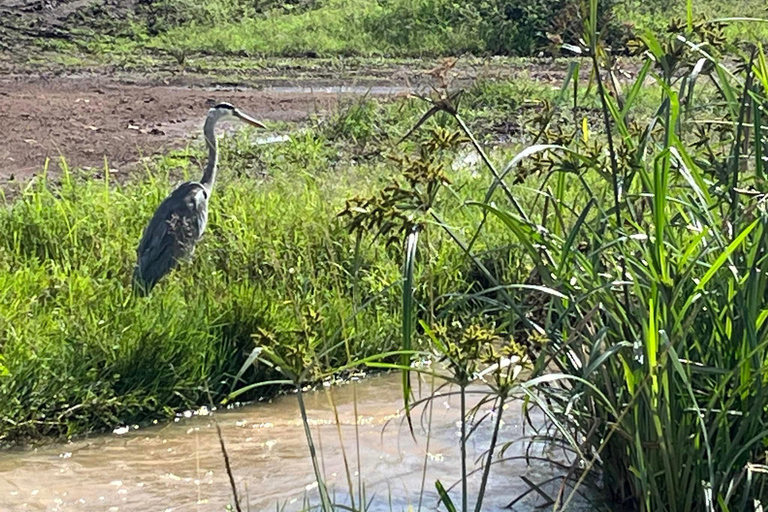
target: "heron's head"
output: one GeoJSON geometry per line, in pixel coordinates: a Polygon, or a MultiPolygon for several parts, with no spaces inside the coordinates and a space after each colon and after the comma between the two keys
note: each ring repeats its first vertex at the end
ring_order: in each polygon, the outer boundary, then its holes
{"type": "Polygon", "coordinates": [[[210,109],[208,113],[208,120],[213,122],[231,120],[239,120],[258,128],[266,128],[262,123],[228,103],[219,103],[210,109]]]}

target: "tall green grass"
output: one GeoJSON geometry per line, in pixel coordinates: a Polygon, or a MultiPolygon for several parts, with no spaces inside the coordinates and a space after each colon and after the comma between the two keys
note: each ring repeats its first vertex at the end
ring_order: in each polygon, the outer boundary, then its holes
{"type": "MultiPolygon", "coordinates": [[[[573,463],[551,501],[556,510],[567,510],[579,486],[596,475],[613,501],[641,511],[761,510],[766,501],[765,418],[768,407],[765,380],[768,340],[765,279],[766,265],[765,157],[768,137],[762,114],[768,103],[768,70],[763,47],[729,48],[717,26],[696,22],[689,8],[687,19],[664,35],[645,34],[642,51],[645,61],[633,83],[617,90],[612,62],[598,40],[597,2],[592,0],[582,53],[590,59],[604,125],[598,134],[579,106],[579,86],[575,72],[568,75],[574,91],[572,105],[563,93],[552,111],[543,117],[540,143],[523,150],[502,170],[484,158],[493,182],[486,195],[463,205],[468,210],[481,210],[497,220],[517,242],[516,253],[531,271],[526,281],[508,281],[483,268],[488,284],[479,293],[457,292],[450,300],[478,306],[473,316],[451,310],[451,302],[437,319],[410,297],[410,269],[417,253],[406,243],[404,322],[416,313],[423,323],[428,350],[460,373],[456,383],[463,389],[469,378],[495,359],[483,356],[486,350],[509,339],[524,343],[533,366],[530,380],[515,387],[548,416],[550,424],[535,437],[569,450],[573,463]],[[637,107],[650,82],[661,88],[654,115],[637,116],[637,107]],[[518,202],[525,189],[537,197],[539,207],[528,208],[518,202]],[[491,324],[490,334],[478,336],[478,328],[491,324]],[[709,84],[718,92],[714,97],[702,92],[709,84]],[[509,183],[524,183],[515,190],[509,183]]],[[[471,245],[489,233],[486,222],[478,223],[470,243],[442,219],[433,199],[418,208],[422,216],[417,231],[446,231],[471,261],[479,260],[471,245]]],[[[469,143],[482,153],[456,107],[455,97],[441,96],[424,117],[440,112],[450,115],[469,143]]],[[[466,473],[463,469],[461,506],[455,505],[437,482],[447,509],[467,510],[466,473]]],[[[488,399],[504,397],[492,386],[488,399]]],[[[421,161],[432,162],[429,151],[421,151],[421,161]]],[[[404,336],[403,348],[409,350],[412,342],[404,336]]],[[[400,363],[405,374],[414,370],[400,363]]],[[[468,420],[462,407],[462,426],[468,420]]]]}
{"type": "MultiPolygon", "coordinates": [[[[276,379],[278,374],[261,366],[237,375],[260,339],[277,339],[279,347],[295,346],[306,332],[308,315],[323,319],[313,330],[322,356],[306,380],[311,381],[355,360],[395,349],[400,335],[400,265],[383,241],[361,243],[338,216],[350,194],[368,194],[397,175],[401,164],[376,157],[359,158],[358,152],[381,154],[418,114],[420,105],[410,100],[391,105],[364,100],[346,105],[330,117],[290,133],[289,143],[256,146],[246,132],[221,140],[221,178],[212,197],[208,229],[191,262],[174,271],[146,300],[131,296],[129,282],[138,241],[151,214],[174,185],[185,179],[199,179],[201,151],[195,147],[160,157],[126,181],[110,176],[95,180],[73,169],[53,178],[43,175],[11,193],[0,210],[0,441],[13,442],[68,436],[166,417],[178,411],[220,400],[242,384],[276,379]]],[[[434,238],[430,258],[442,267],[438,293],[469,286],[474,271],[462,258],[461,251],[445,239],[434,238]]],[[[467,192],[483,185],[463,168],[451,169],[450,174],[467,192]]],[[[239,399],[250,399],[275,388],[257,388],[239,399]]],[[[468,227],[471,220],[461,215],[455,221],[468,227]]],[[[452,153],[445,156],[447,163],[458,156],[452,153]]]]}
{"type": "MultiPolygon", "coordinates": [[[[646,63],[642,73],[618,100],[603,92],[607,141],[600,152],[585,152],[580,141],[547,150],[564,160],[580,159],[585,172],[601,172],[615,193],[607,198],[585,188],[584,203],[565,203],[572,212],[561,225],[562,238],[541,230],[534,240],[555,264],[542,259],[546,284],[568,297],[548,302],[541,318],[550,344],[538,351],[539,372],[556,367],[563,377],[545,391],[558,415],[559,438],[578,440],[570,445],[589,469],[601,468],[606,488],[613,498],[644,511],[747,510],[766,499],[761,473],[766,432],[762,424],[768,401],[763,387],[767,333],[764,328],[765,216],[762,205],[765,129],[758,114],[768,99],[762,48],[729,55],[742,63],[731,69],[718,57],[724,50],[706,26],[697,28],[689,17],[687,27],[660,40],[650,33],[645,37],[646,63]],[[656,115],[639,125],[630,122],[635,101],[647,79],[664,88],[656,115]],[[698,98],[704,81],[714,83],[720,93],[715,109],[698,98]],[[743,197],[743,188],[755,191],[743,197]]],[[[601,63],[593,24],[590,51],[596,71],[601,63]]],[[[567,170],[555,164],[555,173],[567,170]]]]}
{"type": "MultiPolygon", "coordinates": [[[[166,416],[175,410],[206,404],[209,390],[216,401],[231,390],[234,376],[253,348],[252,335],[260,331],[290,330],[301,321],[300,311],[310,308],[325,315],[322,330],[328,344],[344,339],[346,344],[329,351],[323,363],[332,368],[350,355],[358,357],[391,347],[399,316],[386,286],[397,276],[396,266],[378,257],[375,247],[357,250],[358,293],[364,297],[376,294],[381,300],[358,315],[361,321],[351,323],[356,309],[350,293],[349,276],[355,265],[355,241],[334,218],[349,187],[367,187],[365,174],[335,175],[333,180],[298,169],[298,163],[317,159],[316,144],[299,139],[288,146],[254,150],[246,138],[222,144],[224,181],[212,198],[209,229],[192,262],[181,266],[147,300],[131,297],[129,279],[141,230],[172,185],[182,177],[197,179],[199,171],[183,154],[166,158],[146,171],[149,178],[120,185],[110,180],[82,180],[72,171],[64,175],[59,186],[42,176],[25,187],[19,196],[0,210],[0,345],[3,375],[0,379],[0,440],[11,441],[77,434],[166,416]],[[258,178],[261,165],[269,168],[270,178],[258,178]],[[240,179],[229,173],[236,168],[243,173],[240,179]]],[[[250,379],[268,378],[262,370],[243,376],[250,379]]]]}
{"type": "MultiPolygon", "coordinates": [[[[539,143],[522,150],[503,169],[487,156],[465,123],[455,95],[436,95],[408,135],[416,134],[418,144],[407,146],[403,175],[408,184],[389,187],[366,198],[355,198],[346,209],[352,231],[388,239],[402,254],[402,338],[399,362],[380,362],[385,354],[353,363],[402,370],[405,411],[411,412],[411,374],[424,373],[457,385],[461,396],[459,498],[440,482],[434,482],[445,509],[468,511],[472,498],[467,495],[468,474],[464,454],[473,415],[463,407],[466,385],[492,372],[486,400],[501,403],[513,392],[525,394],[529,409],[540,409],[549,420],[532,438],[568,451],[572,464],[565,467],[561,488],[550,496],[533,480],[530,488],[547,497],[555,510],[568,510],[582,485],[597,483],[614,503],[639,511],[762,510],[768,496],[765,485],[768,396],[765,390],[768,338],[766,299],[766,157],[768,134],[763,118],[768,101],[768,65],[762,46],[729,47],[716,25],[696,22],[691,7],[682,23],[663,35],[645,34],[641,50],[644,61],[634,81],[622,87],[610,76],[616,72],[598,37],[597,1],[593,0],[585,26],[585,45],[580,49],[592,66],[602,124],[599,132],[583,108],[576,65],[551,108],[540,117],[539,143]],[[471,231],[443,218],[454,187],[445,176],[441,156],[447,148],[466,145],[479,152],[491,183],[487,191],[460,205],[462,211],[484,213],[471,231]],[[444,295],[435,303],[429,290],[436,262],[422,256],[438,233],[452,241],[480,273],[472,287],[444,295]],[[499,232],[507,231],[517,262],[529,271],[525,280],[510,280],[493,272],[480,255],[499,232]],[[516,368],[521,343],[533,367],[528,381],[519,382],[516,368]],[[658,86],[654,113],[639,116],[642,95],[649,94],[648,82],[658,86]],[[429,369],[411,363],[422,358],[432,359],[429,369]],[[428,287],[422,297],[416,291],[421,281],[428,287]]],[[[484,470],[487,476],[498,440],[493,436],[484,470]]],[[[479,511],[484,496],[474,497],[479,511]]]]}

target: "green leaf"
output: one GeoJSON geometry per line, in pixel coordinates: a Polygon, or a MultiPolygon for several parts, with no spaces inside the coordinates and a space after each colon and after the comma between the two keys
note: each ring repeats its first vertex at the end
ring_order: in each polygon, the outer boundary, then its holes
{"type": "Polygon", "coordinates": [[[531,258],[535,261],[539,267],[542,263],[538,250],[534,247],[534,243],[531,236],[531,230],[526,224],[513,217],[508,213],[499,209],[484,203],[471,201],[466,204],[478,206],[492,213],[502,221],[514,234],[525,248],[531,258]]]}
{"type": "Polygon", "coordinates": [[[575,239],[584,223],[589,212],[595,203],[594,197],[590,199],[582,211],[573,227],[569,233],[562,250],[562,255],[560,264],[558,268],[558,275],[562,276],[563,271],[571,254],[571,248],[575,239]]]}
{"type": "Polygon", "coordinates": [[[686,20],[687,30],[690,34],[693,30],[693,0],[686,0],[686,20]]]}
{"type": "Polygon", "coordinates": [[[719,79],[720,88],[725,96],[731,115],[733,121],[736,121],[739,117],[739,108],[740,104],[737,91],[733,87],[725,70],[722,66],[718,65],[714,67],[719,79]]]}
{"type": "Polygon", "coordinates": [[[263,347],[255,347],[238,372],[233,382],[233,386],[240,380],[242,376],[247,370],[259,357],[263,351],[263,347]]]}
{"type": "Polygon", "coordinates": [[[276,385],[277,386],[288,385],[292,385],[295,383],[291,380],[286,380],[273,380],[260,382],[249,385],[230,393],[224,401],[222,401],[222,404],[226,404],[239,396],[247,392],[257,388],[276,385]]]}
{"type": "MultiPolygon", "coordinates": [[[[414,270],[419,233],[416,228],[406,237],[405,252],[405,257],[403,269],[403,284],[402,307],[403,312],[402,325],[402,350],[407,351],[411,350],[412,346],[413,324],[415,314],[413,298],[414,270]]],[[[407,370],[402,370],[402,382],[404,406],[409,425],[413,435],[413,429],[410,414],[410,405],[409,405],[411,390],[410,381],[410,372],[407,370]]],[[[405,367],[410,365],[410,356],[403,354],[401,357],[401,365],[405,367]]]]}
{"type": "Polygon", "coordinates": [[[626,97],[624,105],[620,113],[620,118],[625,119],[628,113],[644,87],[644,83],[647,75],[653,63],[650,59],[647,59],[640,70],[636,79],[629,91],[626,97]]]}
{"type": "Polygon", "coordinates": [[[440,502],[444,504],[448,512],[458,512],[450,497],[443,485],[439,480],[436,480],[435,485],[437,491],[440,498],[440,502]]]}
{"type": "Polygon", "coordinates": [[[668,348],[670,352],[672,364],[682,381],[691,401],[692,406],[696,412],[696,416],[700,429],[700,434],[704,442],[705,448],[707,455],[707,463],[710,480],[709,485],[714,487],[715,483],[715,477],[711,446],[709,442],[709,436],[707,426],[704,420],[704,415],[700,409],[696,399],[693,387],[681,363],[678,355],[668,338],[666,332],[662,331],[661,336],[665,339],[665,344],[668,348]]]}
{"type": "Polygon", "coordinates": [[[763,130],[762,109],[760,103],[753,98],[752,102],[752,107],[754,134],[753,136],[754,140],[755,173],[758,179],[764,178],[765,166],[763,151],[763,143],[762,136],[763,130]]]}
{"type": "Polygon", "coordinates": [[[570,90],[569,86],[571,81],[577,81],[578,79],[580,64],[577,60],[569,62],[569,68],[562,86],[558,94],[558,102],[563,101],[566,97],[570,90]]]}
{"type": "Polygon", "coordinates": [[[665,52],[663,50],[661,45],[655,35],[650,30],[646,30],[641,38],[648,48],[651,53],[655,58],[659,64],[663,64],[665,52]]]}
{"type": "Polygon", "coordinates": [[[695,291],[702,291],[706,285],[728,259],[732,253],[736,250],[751,232],[758,224],[760,219],[756,219],[736,237],[726,249],[717,259],[701,279],[698,285],[696,286],[695,291]]]}
{"type": "Polygon", "coordinates": [[[625,341],[616,344],[608,349],[595,359],[590,361],[584,372],[583,377],[588,378],[595,370],[599,369],[604,362],[621,350],[627,348],[631,350],[632,348],[632,344],[625,341]]]}

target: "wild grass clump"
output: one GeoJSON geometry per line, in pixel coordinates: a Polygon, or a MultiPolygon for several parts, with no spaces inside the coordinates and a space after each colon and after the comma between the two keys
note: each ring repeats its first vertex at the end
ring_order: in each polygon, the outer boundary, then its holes
{"type": "MultiPolygon", "coordinates": [[[[116,180],[109,174],[97,181],[68,169],[54,179],[44,174],[18,190],[0,209],[0,441],[17,442],[106,430],[119,425],[141,423],[221,399],[244,382],[264,382],[279,376],[262,366],[237,375],[260,339],[275,339],[278,348],[293,346],[307,335],[307,318],[323,318],[313,328],[317,366],[302,383],[308,383],[354,361],[396,348],[400,327],[399,261],[384,241],[361,241],[338,216],[348,196],[368,194],[399,174],[401,162],[357,155],[363,145],[374,155],[387,154],[389,145],[418,117],[419,102],[407,100],[392,104],[366,100],[348,105],[329,118],[292,132],[289,143],[255,145],[247,132],[221,139],[221,177],[211,200],[209,227],[191,262],[169,275],[146,300],[131,296],[129,283],[138,239],[154,210],[178,181],[199,178],[201,153],[195,148],[162,156],[129,180],[116,180]]],[[[431,293],[438,295],[469,286],[475,271],[463,258],[460,250],[444,238],[433,238],[431,259],[443,269],[431,293]]],[[[465,191],[476,190],[481,182],[463,169],[449,166],[457,155],[448,152],[442,157],[450,175],[465,191]]],[[[254,388],[243,400],[273,391],[274,386],[254,388]]],[[[451,217],[460,225],[470,226],[471,217],[451,217]]],[[[425,287],[417,287],[419,296],[426,296],[425,287]]],[[[458,196],[447,205],[459,205],[458,196]]]]}
{"type": "MultiPolygon", "coordinates": [[[[232,389],[233,377],[253,349],[253,333],[285,329],[296,322],[300,311],[310,308],[324,315],[322,332],[329,347],[343,338],[347,343],[329,351],[323,361],[329,369],[348,359],[390,349],[399,314],[387,296],[387,284],[398,276],[395,265],[378,257],[376,248],[359,247],[334,218],[352,181],[365,188],[365,176],[337,179],[334,185],[317,179],[309,168],[298,174],[293,160],[313,161],[315,146],[300,139],[287,148],[270,148],[231,160],[236,145],[250,147],[243,138],[236,143],[223,143],[225,176],[229,167],[238,167],[249,177],[231,178],[216,190],[212,200],[209,229],[193,260],[171,275],[148,300],[131,297],[129,279],[135,260],[135,247],[147,220],[180,174],[198,176],[188,159],[167,158],[148,169],[149,181],[132,181],[125,185],[78,179],[75,173],[65,174],[59,187],[44,177],[30,183],[18,197],[0,211],[0,347],[3,375],[0,379],[0,439],[7,441],[64,436],[140,422],[208,402],[208,391],[216,401],[232,389]],[[348,279],[353,270],[360,276],[359,297],[379,296],[377,304],[357,313],[348,279]],[[270,170],[270,179],[258,179],[258,168],[263,162],[270,170]]],[[[243,376],[250,379],[266,379],[268,374],[261,370],[243,376]]]]}
{"type": "MultiPolygon", "coordinates": [[[[521,151],[503,167],[479,145],[460,110],[460,95],[442,91],[425,106],[425,113],[405,136],[414,138],[396,159],[401,165],[402,179],[367,196],[351,198],[343,212],[353,233],[386,239],[403,272],[401,350],[351,363],[402,370],[405,412],[411,414],[411,373],[426,374],[458,386],[461,397],[459,497],[452,496],[441,481],[434,484],[447,510],[469,510],[465,446],[478,420],[463,405],[467,385],[503,368],[521,368],[520,347],[533,365],[528,380],[520,383],[518,369],[488,387],[486,403],[503,404],[513,391],[525,394],[529,410],[537,409],[549,419],[543,426],[530,419],[532,442],[547,442],[569,453],[559,488],[550,497],[537,481],[528,484],[557,510],[568,510],[583,484],[600,487],[614,503],[639,511],[762,510],[768,498],[765,417],[768,406],[765,378],[768,352],[766,293],[768,211],[765,207],[768,134],[763,115],[768,103],[768,60],[761,46],[731,47],[723,35],[725,25],[697,22],[689,3],[688,16],[659,37],[648,32],[635,50],[644,57],[636,78],[625,86],[615,79],[613,62],[598,41],[598,8],[592,0],[581,51],[593,68],[592,95],[579,92],[578,65],[572,66],[564,86],[539,117],[538,143],[521,151]],[[486,190],[459,204],[444,161],[459,146],[476,150],[492,183],[486,190]],[[465,289],[434,293],[433,284],[441,281],[433,244],[436,237],[453,244],[482,276],[465,289]],[[496,274],[480,255],[500,246],[490,240],[507,232],[504,248],[513,248],[520,269],[505,275],[496,274]],[[596,98],[601,129],[578,102],[596,98]],[[476,219],[470,230],[446,218],[447,211],[476,219]],[[392,354],[401,358],[394,364],[379,360],[392,354]]],[[[495,427],[483,473],[485,483],[498,441],[495,427]]],[[[485,489],[482,483],[475,510],[480,510],[485,489]]]]}
{"type": "MultiPolygon", "coordinates": [[[[179,19],[161,39],[166,44],[184,46],[188,51],[247,52],[252,54],[300,56],[309,55],[374,55],[403,56],[481,54],[531,56],[550,47],[553,36],[574,43],[580,36],[581,10],[579,2],[571,0],[527,2],[518,0],[494,0],[482,2],[459,3],[442,0],[388,0],[384,2],[372,2],[368,0],[329,0],[306,9],[283,12],[273,10],[266,16],[251,14],[224,15],[225,10],[213,8],[213,1],[207,9],[201,6],[196,14],[189,10],[188,19],[179,19]]],[[[601,2],[604,26],[610,27],[610,36],[618,49],[630,36],[629,27],[616,22],[612,14],[613,0],[601,2]]]]}
{"type": "MultiPolygon", "coordinates": [[[[422,327],[427,348],[457,372],[457,384],[463,389],[471,375],[480,374],[480,348],[492,337],[523,343],[533,366],[530,381],[518,387],[551,421],[533,437],[567,449],[573,460],[551,502],[556,510],[567,510],[579,486],[597,475],[611,500],[641,511],[761,510],[767,501],[764,418],[768,407],[765,379],[768,338],[765,304],[767,213],[765,209],[768,136],[763,114],[768,102],[768,65],[763,47],[732,47],[722,35],[723,25],[696,22],[689,7],[687,18],[661,37],[646,33],[638,49],[645,59],[634,81],[623,87],[612,76],[616,70],[597,38],[597,4],[593,0],[581,51],[593,66],[602,132],[578,105],[580,97],[575,66],[555,103],[540,118],[539,143],[522,151],[501,170],[483,152],[461,116],[457,95],[440,95],[417,125],[441,112],[454,119],[458,132],[436,131],[410,167],[415,195],[390,189],[354,207],[356,223],[377,234],[389,234],[395,225],[403,253],[403,299],[402,360],[404,399],[408,410],[412,351],[417,347],[417,320],[422,327]],[[420,281],[414,270],[430,262],[417,261],[427,233],[445,232],[487,278],[485,289],[455,291],[436,315],[413,291],[420,281]],[[457,143],[471,144],[480,154],[493,181],[487,192],[461,207],[485,214],[473,231],[460,233],[443,220],[438,206],[444,187],[438,156],[443,147],[457,143]],[[488,219],[496,219],[516,242],[517,256],[529,269],[523,281],[501,279],[482,264],[474,244],[489,234],[488,219]],[[440,339],[440,319],[460,326],[491,327],[484,336],[461,335],[451,344],[440,339]],[[644,106],[651,82],[662,91],[650,116],[644,106]],[[519,201],[534,194],[533,209],[519,201]],[[474,313],[451,307],[473,305],[474,313]]],[[[466,471],[462,470],[462,510],[467,510],[466,471]]],[[[442,500],[450,510],[454,505],[438,481],[442,500]]],[[[488,399],[500,399],[495,388],[488,399]]]]}
{"type": "MultiPolygon", "coordinates": [[[[599,468],[610,496],[639,510],[745,510],[766,499],[764,483],[758,475],[764,463],[764,417],[768,399],[762,388],[768,334],[762,322],[765,212],[762,197],[766,135],[761,112],[768,96],[765,56],[760,49],[728,50],[712,27],[689,20],[662,40],[650,34],[643,38],[646,60],[638,78],[615,100],[600,83],[607,139],[589,144],[587,135],[530,150],[548,155],[531,165],[555,179],[552,218],[545,218],[537,232],[526,235],[542,284],[565,295],[529,311],[546,333],[547,344],[535,349],[539,372],[556,368],[561,375],[545,392],[557,414],[558,439],[568,439],[575,457],[587,467],[576,474],[599,468]],[[664,90],[655,115],[640,124],[632,113],[647,80],[660,84],[664,90]],[[563,184],[583,190],[580,201],[564,201],[559,193],[563,184]],[[719,91],[715,104],[700,91],[707,81],[719,91]],[[599,188],[584,182],[587,176],[601,175],[606,182],[599,188]],[[741,63],[733,68],[724,64],[724,54],[741,63]]],[[[593,32],[590,53],[597,71],[602,62],[593,32]]]]}

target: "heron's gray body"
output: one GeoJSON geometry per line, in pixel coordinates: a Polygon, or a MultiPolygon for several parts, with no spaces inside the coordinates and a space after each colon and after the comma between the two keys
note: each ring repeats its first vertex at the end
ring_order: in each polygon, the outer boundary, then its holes
{"type": "Polygon", "coordinates": [[[162,202],[145,230],[137,251],[138,260],[133,280],[149,292],[161,278],[176,267],[179,262],[191,256],[197,243],[201,239],[206,227],[208,214],[208,193],[203,185],[197,182],[188,182],[181,185],[162,202]]]}
{"type": "Polygon", "coordinates": [[[175,190],[161,203],[144,232],[137,251],[137,265],[133,274],[134,289],[142,295],[148,293],[162,277],[175,268],[180,261],[191,256],[206,227],[208,215],[208,204],[213,188],[217,171],[218,148],[214,132],[214,127],[218,120],[238,118],[258,127],[264,128],[260,123],[228,104],[220,104],[210,110],[206,119],[203,131],[209,152],[208,161],[201,182],[188,182],[181,185],[175,190]]]}

